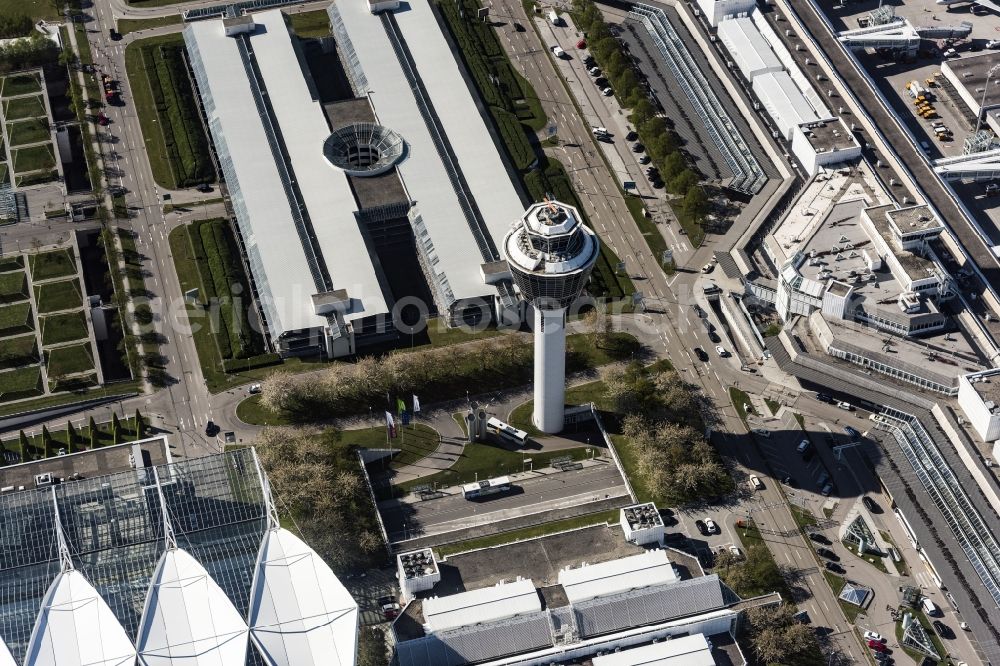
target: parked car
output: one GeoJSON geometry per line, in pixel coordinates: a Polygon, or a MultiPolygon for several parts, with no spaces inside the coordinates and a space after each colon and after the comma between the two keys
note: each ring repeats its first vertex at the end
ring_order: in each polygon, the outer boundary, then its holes
{"type": "Polygon", "coordinates": [[[878,641],[872,640],[868,640],[867,644],[869,648],[876,652],[883,652],[887,649],[884,644],[878,641]]]}
{"type": "Polygon", "coordinates": [[[953,631],[949,627],[939,620],[933,620],[933,626],[936,633],[943,638],[948,639],[952,639],[955,635],[953,631]]]}
{"type": "Polygon", "coordinates": [[[875,641],[884,643],[886,639],[879,633],[870,630],[864,632],[864,637],[865,641],[873,640],[875,641]]]}
{"type": "Polygon", "coordinates": [[[711,533],[720,533],[720,530],[717,524],[710,518],[706,518],[705,523],[706,529],[711,533]]]}
{"type": "Polygon", "coordinates": [[[626,140],[631,141],[635,141],[638,137],[638,133],[634,130],[629,130],[625,136],[626,140]]]}
{"type": "Polygon", "coordinates": [[[825,558],[836,562],[840,559],[838,555],[831,550],[823,547],[819,547],[816,551],[820,556],[825,558]]]}
{"type": "Polygon", "coordinates": [[[721,342],[721,339],[716,332],[714,326],[711,326],[708,330],[708,336],[711,342],[716,343],[721,342]]]}
{"type": "Polygon", "coordinates": [[[828,404],[833,402],[833,398],[825,393],[816,393],[816,399],[822,402],[828,403],[828,404]]]}
{"type": "Polygon", "coordinates": [[[833,490],[833,484],[828,483],[823,485],[819,492],[825,497],[829,496],[833,490]]]}
{"type": "Polygon", "coordinates": [[[708,529],[704,521],[699,519],[695,521],[695,525],[701,535],[708,535],[709,533],[708,529]]]}
{"type": "Polygon", "coordinates": [[[794,478],[790,476],[786,476],[781,479],[781,483],[786,486],[792,488],[796,488],[797,484],[794,478]]]}
{"type": "Polygon", "coordinates": [[[390,596],[379,597],[378,601],[379,607],[383,615],[386,620],[391,620],[398,616],[401,609],[399,604],[390,596]]]}
{"type": "Polygon", "coordinates": [[[727,358],[730,354],[729,353],[724,347],[720,346],[716,346],[715,349],[719,356],[723,358],[727,358]]]}
{"type": "Polygon", "coordinates": [[[859,431],[851,426],[847,425],[849,426],[844,426],[843,431],[853,440],[851,441],[860,439],[861,435],[859,431]]]}
{"type": "Polygon", "coordinates": [[[761,428],[752,428],[752,432],[757,435],[765,438],[769,438],[771,433],[767,429],[761,428]]]}
{"type": "Polygon", "coordinates": [[[592,67],[588,70],[591,76],[595,76],[596,77],[600,75],[601,71],[598,67],[594,66],[595,67],[592,67]]]}
{"type": "Polygon", "coordinates": [[[213,436],[219,432],[220,428],[212,421],[210,420],[206,422],[205,431],[206,436],[213,436]]]}
{"type": "Polygon", "coordinates": [[[262,392],[262,386],[259,382],[254,384],[250,385],[249,390],[248,388],[250,394],[258,394],[262,392]]]}
{"type": "Polygon", "coordinates": [[[196,189],[200,192],[205,193],[209,193],[213,191],[213,189],[210,184],[205,183],[201,183],[203,184],[198,185],[196,189]]]}
{"type": "Polygon", "coordinates": [[[611,87],[606,87],[602,90],[602,94],[605,96],[611,96],[613,95],[613,91],[611,87]]]}
{"type": "Polygon", "coordinates": [[[759,490],[763,488],[763,485],[758,476],[754,475],[750,475],[749,480],[750,485],[753,490],[759,490]]]}
{"type": "Polygon", "coordinates": [[[829,571],[834,572],[832,573],[842,574],[846,573],[845,569],[839,564],[834,562],[828,561],[824,563],[824,567],[829,571]]]}
{"type": "Polygon", "coordinates": [[[881,513],[881,509],[879,505],[869,496],[865,495],[862,499],[863,504],[867,510],[873,513],[881,513]]]}
{"type": "Polygon", "coordinates": [[[852,404],[845,401],[839,401],[837,404],[838,408],[848,411],[854,411],[855,407],[852,404]]]}
{"type": "Polygon", "coordinates": [[[650,163],[651,159],[648,155],[642,155],[638,160],[640,164],[646,164],[650,163]]]}
{"type": "Polygon", "coordinates": [[[631,146],[631,150],[636,153],[640,153],[644,152],[645,148],[643,144],[636,142],[631,146]]]}
{"type": "Polygon", "coordinates": [[[799,454],[803,454],[809,450],[812,446],[810,440],[806,439],[801,440],[796,449],[799,454]]]}
{"type": "Polygon", "coordinates": [[[816,532],[812,532],[808,534],[808,535],[811,540],[815,542],[825,544],[829,544],[830,540],[824,535],[820,533],[816,532]]]}
{"type": "Polygon", "coordinates": [[[700,361],[705,362],[709,361],[709,355],[700,347],[695,347],[694,352],[697,357],[700,361]]]}

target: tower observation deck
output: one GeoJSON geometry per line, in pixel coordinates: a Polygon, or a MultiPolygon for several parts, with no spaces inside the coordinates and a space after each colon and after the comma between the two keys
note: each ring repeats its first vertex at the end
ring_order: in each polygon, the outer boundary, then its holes
{"type": "Polygon", "coordinates": [[[584,225],[576,208],[557,201],[548,201],[532,205],[504,237],[503,248],[514,281],[526,302],[534,309],[534,401],[533,424],[545,433],[558,433],[563,428],[565,391],[565,332],[566,310],[580,295],[599,255],[599,240],[595,233],[584,225]]]}

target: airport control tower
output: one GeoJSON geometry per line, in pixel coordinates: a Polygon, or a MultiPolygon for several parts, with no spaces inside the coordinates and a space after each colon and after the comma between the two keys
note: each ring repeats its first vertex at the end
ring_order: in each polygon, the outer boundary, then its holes
{"type": "Polygon", "coordinates": [[[564,421],[565,379],[565,337],[566,309],[581,293],[599,255],[599,240],[595,233],[583,224],[578,212],[574,207],[555,201],[532,204],[504,238],[503,248],[513,279],[523,297],[534,309],[534,403],[533,424],[544,433],[556,433],[562,430],[564,421]]]}

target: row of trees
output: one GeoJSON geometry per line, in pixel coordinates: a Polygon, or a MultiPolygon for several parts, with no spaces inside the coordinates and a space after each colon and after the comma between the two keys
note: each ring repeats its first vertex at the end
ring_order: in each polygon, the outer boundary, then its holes
{"type": "Polygon", "coordinates": [[[339,575],[356,568],[370,566],[375,558],[384,553],[373,505],[364,482],[358,471],[359,466],[354,447],[349,447],[340,441],[340,433],[331,429],[265,428],[254,443],[281,506],[282,513],[293,518],[303,537],[339,575]]]}
{"type": "Polygon", "coordinates": [[[0,38],[13,38],[25,36],[31,33],[33,25],[32,19],[24,13],[10,13],[8,14],[0,14],[0,38]]]}
{"type": "Polygon", "coordinates": [[[624,367],[613,367],[604,373],[605,397],[622,417],[620,430],[636,458],[636,473],[657,498],[670,505],[679,505],[706,498],[720,496],[733,491],[734,483],[721,462],[717,453],[704,437],[704,427],[700,414],[700,397],[695,387],[682,381],[675,371],[665,364],[643,367],[637,362],[624,367]]]}
{"type": "MultiPolygon", "coordinates": [[[[41,433],[42,458],[53,457],[64,442],[69,453],[102,447],[101,432],[93,417],[89,418],[86,434],[79,431],[71,422],[67,421],[64,439],[57,441],[47,426],[43,425],[41,433]]],[[[112,446],[125,443],[130,436],[135,440],[141,439],[145,433],[146,425],[141,414],[137,408],[134,415],[134,426],[131,430],[121,421],[116,413],[112,416],[111,429],[112,446]]],[[[35,448],[25,432],[20,430],[17,443],[17,451],[20,462],[25,462],[36,459],[35,448]]],[[[6,447],[0,441],[0,467],[7,464],[6,457],[2,454],[6,447]]]]}
{"type": "Polygon", "coordinates": [[[574,0],[574,10],[578,25],[588,36],[589,50],[616,91],[620,101],[632,111],[630,117],[653,163],[657,166],[667,188],[671,193],[684,196],[680,202],[674,204],[675,212],[693,222],[700,224],[708,210],[708,198],[700,184],[701,176],[688,165],[688,161],[680,149],[677,137],[671,128],[668,120],[659,114],[643,89],[628,56],[611,33],[600,11],[591,0],[574,0]]]}
{"type": "Polygon", "coordinates": [[[44,37],[39,33],[32,33],[28,38],[16,40],[0,47],[0,73],[4,73],[39,66],[57,61],[60,53],[59,48],[50,40],[44,37]]]}

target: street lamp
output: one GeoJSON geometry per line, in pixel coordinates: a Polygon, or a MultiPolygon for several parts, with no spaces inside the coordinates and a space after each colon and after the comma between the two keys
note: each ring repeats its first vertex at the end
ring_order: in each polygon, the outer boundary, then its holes
{"type": "Polygon", "coordinates": [[[983,91],[982,99],[977,119],[976,127],[973,136],[977,135],[980,130],[985,102],[989,84],[992,77],[1000,68],[1000,63],[999,63],[992,66],[988,71],[983,91]]]}

